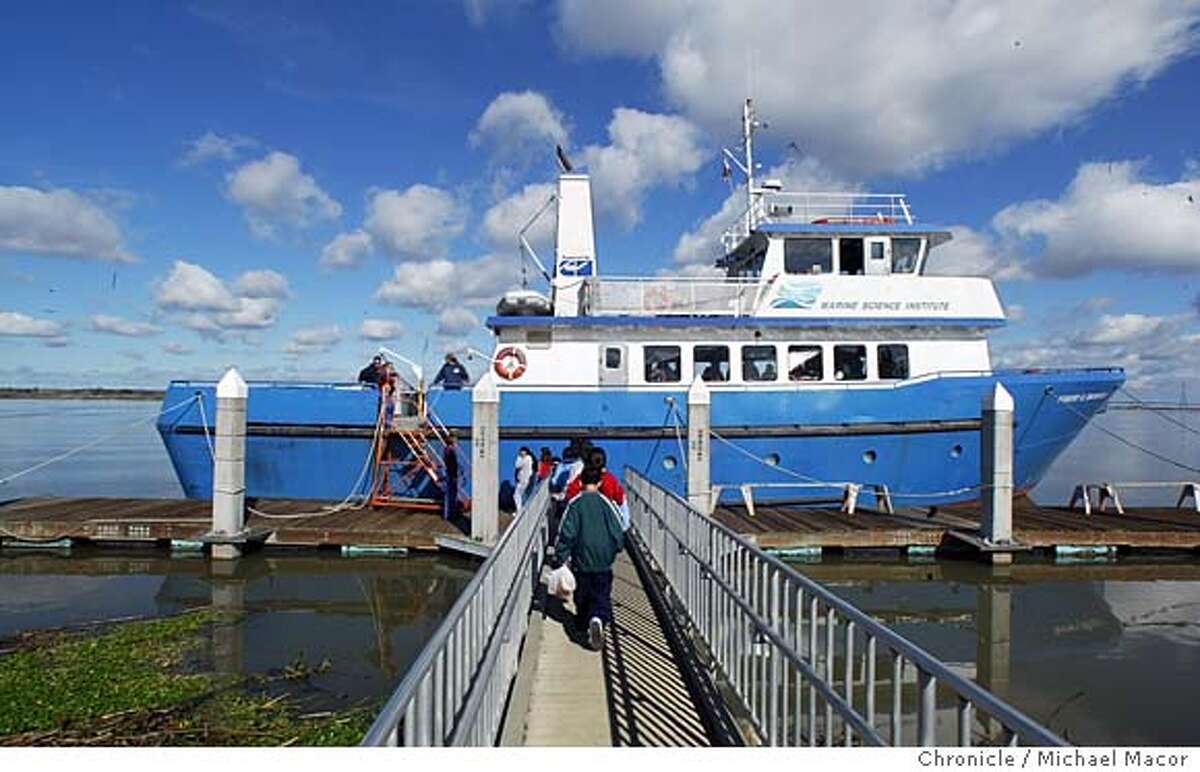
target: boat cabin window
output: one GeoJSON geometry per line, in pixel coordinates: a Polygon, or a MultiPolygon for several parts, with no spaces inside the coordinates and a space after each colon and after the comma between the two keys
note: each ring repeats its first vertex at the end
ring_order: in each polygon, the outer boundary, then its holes
{"type": "Polygon", "coordinates": [[[911,273],[915,272],[920,254],[921,238],[893,238],[892,245],[892,273],[911,273]]]}
{"type": "Polygon", "coordinates": [[[705,382],[728,381],[730,376],[730,350],[728,346],[706,346],[702,345],[694,347],[693,356],[693,376],[698,376],[705,382]]]}
{"type": "Polygon", "coordinates": [[[867,376],[867,350],[865,345],[836,345],[834,349],[834,379],[841,381],[850,381],[865,380],[867,376]]]}
{"type": "Polygon", "coordinates": [[[742,346],[742,380],[748,382],[777,381],[776,350],[775,346],[769,345],[742,346]]]}
{"type": "Polygon", "coordinates": [[[905,379],[909,377],[909,368],[908,347],[904,344],[880,344],[878,348],[877,356],[878,374],[879,379],[905,379]]]}
{"type": "Polygon", "coordinates": [[[839,273],[845,275],[862,275],[864,271],[864,253],[863,240],[859,238],[840,238],[839,243],[839,273]]]}
{"type": "Polygon", "coordinates": [[[816,381],[823,379],[823,362],[822,347],[815,345],[789,345],[788,350],[788,372],[790,381],[816,381]]]}
{"type": "Polygon", "coordinates": [[[646,346],[644,350],[645,370],[644,374],[646,382],[652,383],[677,382],[681,381],[681,350],[679,346],[646,346]]]}
{"type": "Polygon", "coordinates": [[[606,347],[605,352],[605,368],[614,370],[621,368],[622,350],[618,347],[606,347]]]}
{"type": "Polygon", "coordinates": [[[809,238],[787,238],[784,244],[784,269],[787,274],[815,274],[832,272],[833,266],[833,251],[831,239],[809,238]]]}

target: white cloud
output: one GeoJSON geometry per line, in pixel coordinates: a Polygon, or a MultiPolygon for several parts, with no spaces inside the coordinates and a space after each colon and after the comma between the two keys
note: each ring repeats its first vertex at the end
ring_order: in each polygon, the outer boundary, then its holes
{"type": "Polygon", "coordinates": [[[407,263],[396,267],[392,277],[382,283],[375,292],[375,300],[394,305],[440,310],[450,306],[471,307],[493,305],[504,291],[515,284],[518,270],[515,258],[490,254],[474,260],[454,261],[443,259],[407,263]]]}
{"type": "Polygon", "coordinates": [[[479,320],[475,315],[465,308],[457,306],[445,308],[439,315],[436,331],[439,336],[452,337],[465,335],[477,329],[479,325],[479,320]]]}
{"type": "Polygon", "coordinates": [[[299,160],[290,154],[274,151],[261,159],[247,163],[227,175],[227,196],[242,207],[251,230],[260,237],[273,237],[279,224],[300,228],[304,228],[320,220],[336,219],[342,212],[341,205],[320,188],[313,177],[302,172],[299,160]]]}
{"type": "MultiPolygon", "coordinates": [[[[745,214],[747,205],[745,185],[741,185],[730,192],[719,209],[703,221],[693,230],[681,236],[675,248],[673,258],[674,263],[685,266],[710,265],[723,254],[721,242],[721,234],[745,214]]],[[[762,177],[781,179],[786,190],[800,191],[804,190],[833,192],[854,190],[854,186],[840,179],[824,168],[813,158],[790,160],[768,170],[762,177]]]]}
{"type": "Polygon", "coordinates": [[[265,269],[246,271],[239,276],[234,286],[234,293],[241,297],[250,298],[287,298],[290,293],[288,281],[286,277],[276,271],[265,269]]]}
{"type": "Polygon", "coordinates": [[[23,337],[53,339],[62,339],[65,334],[65,329],[62,324],[48,320],[38,319],[19,312],[3,311],[0,315],[0,336],[11,337],[23,337]]]}
{"type": "Polygon", "coordinates": [[[1058,200],[1038,199],[1008,206],[993,218],[993,228],[1008,239],[1032,241],[1040,255],[1028,265],[1037,273],[1058,276],[1078,275],[1105,268],[1153,271],[1188,272],[1200,270],[1200,172],[1190,166],[1176,182],[1156,184],[1143,178],[1141,162],[1083,163],[1064,194],[1058,200]]]}
{"type": "Polygon", "coordinates": [[[447,242],[462,232],[465,225],[464,212],[451,194],[439,188],[418,184],[403,191],[393,190],[376,190],[371,193],[364,227],[373,238],[375,246],[401,258],[411,258],[443,253],[447,242]]]}
{"type": "Polygon", "coordinates": [[[1145,341],[1159,334],[1169,327],[1176,328],[1181,320],[1176,317],[1147,315],[1134,313],[1124,314],[1103,314],[1089,327],[1074,338],[1074,342],[1079,345],[1097,346],[1110,345],[1123,345],[1145,341]]]}
{"type": "Polygon", "coordinates": [[[234,310],[217,313],[214,317],[216,324],[223,329],[261,329],[269,327],[275,324],[280,306],[279,301],[275,298],[254,298],[240,297],[237,306],[234,310]]]}
{"type": "Polygon", "coordinates": [[[360,337],[367,340],[384,340],[400,338],[404,334],[405,328],[403,323],[394,320],[376,319],[363,319],[359,333],[360,337]]]}
{"type": "Polygon", "coordinates": [[[588,168],[594,190],[594,203],[599,210],[613,212],[626,226],[635,224],[640,220],[642,199],[648,190],[656,186],[678,184],[698,169],[710,153],[702,147],[700,131],[689,121],[679,116],[647,113],[636,109],[621,107],[615,109],[608,127],[609,145],[589,145],[583,149],[581,156],[588,168]]]}
{"type": "Polygon", "coordinates": [[[212,159],[231,161],[235,159],[241,150],[256,147],[259,143],[252,138],[240,135],[222,136],[210,130],[188,143],[188,148],[179,163],[183,166],[192,166],[200,164],[212,159]]]}
{"type": "Polygon", "coordinates": [[[188,355],[194,352],[193,350],[185,345],[175,342],[167,342],[162,345],[162,350],[170,354],[180,356],[188,355]]]}
{"type": "Polygon", "coordinates": [[[155,335],[161,332],[162,328],[154,324],[129,320],[111,315],[98,314],[90,317],[90,329],[93,331],[129,337],[143,337],[155,335]]]}
{"type": "Polygon", "coordinates": [[[1079,119],[1127,86],[1145,83],[1196,45],[1194,31],[1200,8],[1193,0],[1157,0],[1089,5],[1083,13],[1075,0],[933,3],[842,3],[760,0],[726,3],[686,0],[648,4],[638,0],[559,0],[557,36],[565,52],[653,59],[657,63],[664,93],[688,117],[722,137],[736,119],[744,97],[753,95],[772,136],[783,142],[792,140],[839,171],[856,176],[884,172],[919,172],[961,155],[979,153],[1079,119]]]}
{"type": "Polygon", "coordinates": [[[554,144],[567,146],[569,130],[563,114],[556,109],[543,94],[532,91],[500,93],[484,110],[468,139],[473,146],[487,145],[495,162],[510,166],[521,166],[538,154],[550,159],[554,144]]]}
{"type": "Polygon", "coordinates": [[[338,324],[320,327],[306,328],[295,331],[284,350],[288,355],[296,355],[327,351],[339,343],[342,338],[342,332],[338,324]]]}
{"type": "Polygon", "coordinates": [[[977,231],[965,226],[951,226],[952,240],[930,251],[925,273],[929,275],[958,276],[984,276],[999,280],[1030,279],[1030,274],[1025,265],[1011,254],[1010,245],[999,242],[989,233],[977,231]]]}
{"type": "MultiPolygon", "coordinates": [[[[555,192],[555,185],[548,183],[529,184],[518,192],[498,202],[485,213],[482,226],[485,238],[494,247],[511,249],[516,245],[520,229],[541,209],[555,192]]],[[[552,205],[530,229],[526,236],[545,261],[549,258],[543,253],[553,245],[556,222],[556,210],[552,205]]]]}
{"type": "Polygon", "coordinates": [[[1009,305],[1005,304],[1005,316],[1008,321],[1013,323],[1023,321],[1026,317],[1026,309],[1024,305],[1018,304],[1013,304],[1009,305]]]}
{"type": "Polygon", "coordinates": [[[211,311],[229,311],[237,308],[237,300],[224,282],[199,265],[181,260],[176,260],[167,278],[157,284],[155,291],[155,303],[165,310],[211,311]]]}
{"type": "Polygon", "coordinates": [[[137,258],[124,247],[122,233],[117,223],[97,205],[70,190],[61,189],[46,191],[20,186],[0,186],[0,251],[56,255],[120,262],[134,262],[137,258]]]}
{"type": "Polygon", "coordinates": [[[336,268],[354,267],[364,262],[374,249],[371,235],[361,229],[357,229],[351,232],[339,234],[328,244],[323,248],[320,258],[320,265],[336,268]]]}

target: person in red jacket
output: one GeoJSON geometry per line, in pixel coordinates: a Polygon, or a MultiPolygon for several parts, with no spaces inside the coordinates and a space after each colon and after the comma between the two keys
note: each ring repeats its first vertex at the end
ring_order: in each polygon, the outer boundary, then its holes
{"type": "MultiPolygon", "coordinates": [[[[585,461],[585,467],[591,467],[601,470],[601,477],[598,487],[599,492],[604,495],[620,507],[625,504],[625,491],[619,480],[610,472],[606,468],[606,453],[600,448],[591,448],[585,461]]],[[[582,475],[569,482],[565,491],[565,498],[568,502],[578,496],[583,489],[582,475]]]]}

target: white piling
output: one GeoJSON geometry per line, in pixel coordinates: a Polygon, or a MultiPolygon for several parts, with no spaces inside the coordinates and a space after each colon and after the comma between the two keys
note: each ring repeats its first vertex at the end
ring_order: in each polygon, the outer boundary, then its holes
{"type": "MultiPolygon", "coordinates": [[[[248,394],[247,384],[235,368],[230,368],[219,382],[216,391],[217,402],[213,478],[212,533],[218,537],[236,537],[244,532],[246,406],[248,394]]],[[[242,550],[235,544],[213,544],[212,557],[222,559],[239,557],[242,550]]]]}
{"type": "Polygon", "coordinates": [[[473,540],[493,544],[497,541],[499,533],[499,409],[500,395],[492,375],[489,371],[477,382],[472,391],[471,535],[473,540]]]}
{"type": "Polygon", "coordinates": [[[711,392],[700,377],[696,377],[688,391],[688,448],[687,471],[687,495],[689,503],[699,512],[706,515],[710,514],[716,502],[711,499],[710,478],[711,480],[710,458],[711,392]]]}
{"type": "Polygon", "coordinates": [[[1012,542],[1013,448],[1013,418],[1014,404],[1012,395],[998,382],[991,391],[984,396],[982,403],[981,453],[981,471],[983,515],[981,525],[981,536],[988,544],[1008,544],[1012,542]]]}

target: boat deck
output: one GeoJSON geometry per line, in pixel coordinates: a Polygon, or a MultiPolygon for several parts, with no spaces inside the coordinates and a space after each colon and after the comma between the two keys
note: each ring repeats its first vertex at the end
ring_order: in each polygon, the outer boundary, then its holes
{"type": "MultiPolygon", "coordinates": [[[[958,505],[941,508],[931,514],[927,509],[901,508],[893,515],[862,508],[854,515],[843,513],[835,505],[817,506],[759,503],[752,517],[744,506],[720,506],[713,515],[723,524],[753,539],[760,547],[781,549],[814,547],[831,548],[884,548],[935,547],[945,544],[950,530],[975,531],[982,517],[977,505],[958,505]]],[[[1184,509],[1162,508],[1127,508],[1126,513],[1098,512],[1088,515],[1079,509],[1038,505],[1027,497],[1017,497],[1013,504],[1013,531],[1015,540],[1034,548],[1052,548],[1056,546],[1095,546],[1140,549],[1200,549],[1200,513],[1184,509]]]]}

